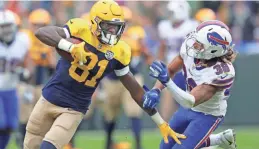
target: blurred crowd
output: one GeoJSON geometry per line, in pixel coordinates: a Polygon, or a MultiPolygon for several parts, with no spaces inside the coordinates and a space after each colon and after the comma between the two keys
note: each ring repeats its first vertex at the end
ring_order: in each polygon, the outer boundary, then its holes
{"type": "MultiPolygon", "coordinates": [[[[258,46],[259,36],[259,1],[204,1],[189,1],[191,8],[191,17],[195,18],[195,14],[202,8],[210,8],[216,13],[217,19],[222,21],[228,25],[231,29],[236,47],[240,52],[258,52],[254,46],[258,46]]],[[[83,14],[88,12],[95,1],[92,1],[24,1],[8,1],[4,2],[1,2],[5,7],[17,13],[22,19],[22,26],[26,28],[29,24],[28,17],[32,11],[38,8],[42,8],[48,11],[51,15],[51,24],[59,25],[62,26],[65,22],[71,18],[75,17],[79,17],[83,14]]],[[[124,5],[129,7],[132,10],[134,17],[139,24],[144,27],[147,35],[145,40],[147,45],[149,48],[151,53],[155,54],[158,45],[157,26],[160,21],[168,17],[170,14],[166,8],[167,1],[129,1],[119,0],[120,5],[124,5]]]]}

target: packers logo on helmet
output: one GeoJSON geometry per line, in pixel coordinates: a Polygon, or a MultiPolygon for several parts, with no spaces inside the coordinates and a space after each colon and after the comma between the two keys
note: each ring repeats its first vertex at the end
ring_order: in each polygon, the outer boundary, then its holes
{"type": "Polygon", "coordinates": [[[125,27],[125,23],[123,11],[121,7],[115,2],[111,0],[100,0],[94,4],[90,11],[90,23],[92,33],[97,36],[98,40],[104,44],[113,45],[115,45],[119,40],[123,32],[125,27]]]}

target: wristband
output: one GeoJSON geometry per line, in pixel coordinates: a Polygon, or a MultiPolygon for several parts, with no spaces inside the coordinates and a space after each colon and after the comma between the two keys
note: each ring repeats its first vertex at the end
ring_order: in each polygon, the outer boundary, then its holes
{"type": "Polygon", "coordinates": [[[164,123],[165,122],[158,112],[152,116],[151,117],[152,119],[158,126],[164,123]]]}
{"type": "Polygon", "coordinates": [[[71,48],[73,45],[74,44],[62,38],[59,42],[58,44],[58,48],[67,52],[70,52],[71,48]]]}

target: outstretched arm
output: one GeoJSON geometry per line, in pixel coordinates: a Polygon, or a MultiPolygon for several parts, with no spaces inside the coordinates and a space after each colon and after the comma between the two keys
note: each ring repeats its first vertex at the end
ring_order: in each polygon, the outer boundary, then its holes
{"type": "Polygon", "coordinates": [[[178,138],[187,138],[184,136],[174,132],[169,126],[162,118],[155,108],[144,108],[143,105],[143,97],[145,92],[144,90],[138,83],[135,79],[133,75],[129,72],[126,75],[120,76],[120,80],[122,83],[130,93],[132,97],[140,107],[148,113],[151,117],[153,121],[157,124],[164,139],[165,143],[168,143],[168,138],[169,136],[173,138],[178,144],[182,144],[181,143],[178,138]]]}
{"type": "Polygon", "coordinates": [[[199,85],[192,89],[193,90],[189,93],[186,92],[181,89],[170,79],[171,80],[167,83],[166,84],[168,89],[171,91],[174,98],[179,104],[186,108],[191,108],[196,106],[207,101],[212,98],[217,91],[218,89],[215,87],[211,85],[205,84],[199,85]]]}
{"type": "Polygon", "coordinates": [[[130,93],[132,97],[140,107],[144,110],[151,116],[157,113],[157,110],[153,108],[154,109],[150,108],[143,108],[143,101],[142,99],[145,92],[144,90],[139,84],[134,77],[130,71],[129,73],[125,75],[120,77],[120,80],[125,87],[130,93]]]}

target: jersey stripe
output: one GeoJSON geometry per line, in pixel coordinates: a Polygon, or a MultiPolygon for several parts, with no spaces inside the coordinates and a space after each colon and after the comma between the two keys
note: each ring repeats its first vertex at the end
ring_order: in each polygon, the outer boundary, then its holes
{"type": "Polygon", "coordinates": [[[221,85],[230,83],[234,81],[234,77],[231,78],[223,80],[219,80],[217,79],[213,80],[212,84],[216,84],[221,85]]]}

